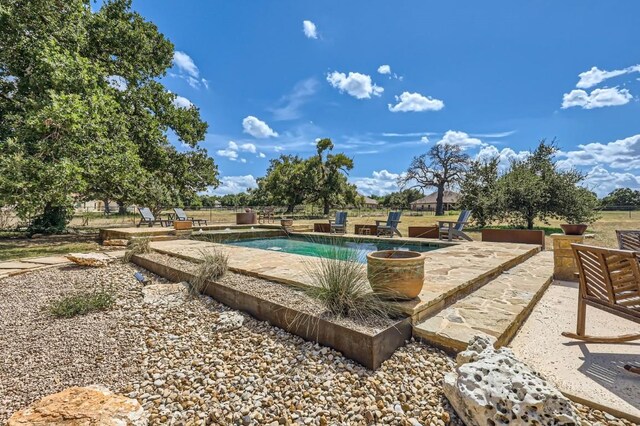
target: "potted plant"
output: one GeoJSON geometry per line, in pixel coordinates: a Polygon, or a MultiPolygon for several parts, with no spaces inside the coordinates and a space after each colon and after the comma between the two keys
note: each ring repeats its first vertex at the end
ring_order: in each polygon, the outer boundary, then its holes
{"type": "Polygon", "coordinates": [[[421,292],[424,282],[424,272],[425,254],[420,252],[399,250],[384,250],[372,252],[367,255],[367,274],[372,288],[377,292],[391,299],[408,300],[417,297],[421,292]]]}

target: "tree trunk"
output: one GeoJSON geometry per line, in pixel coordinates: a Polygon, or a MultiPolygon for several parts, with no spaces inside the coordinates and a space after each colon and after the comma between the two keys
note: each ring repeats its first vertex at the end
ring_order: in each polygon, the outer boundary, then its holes
{"type": "Polygon", "coordinates": [[[285,212],[286,214],[293,213],[295,205],[291,204],[287,205],[287,210],[285,212]]]}
{"type": "Polygon", "coordinates": [[[106,214],[110,214],[110,208],[109,203],[111,202],[107,199],[105,199],[103,200],[104,206],[104,213],[106,214]]]}
{"type": "Polygon", "coordinates": [[[534,218],[532,217],[527,217],[527,229],[531,230],[532,228],[533,230],[534,222],[534,218]]]}
{"type": "Polygon", "coordinates": [[[118,213],[121,215],[125,215],[127,211],[126,207],[123,201],[118,201],[118,213]]]}
{"type": "Polygon", "coordinates": [[[324,215],[328,215],[330,212],[330,207],[331,207],[330,203],[328,199],[326,199],[324,200],[323,209],[324,215]]]}
{"type": "Polygon", "coordinates": [[[437,187],[436,209],[436,216],[440,216],[444,215],[443,194],[444,196],[444,187],[445,186],[441,185],[437,187]]]}

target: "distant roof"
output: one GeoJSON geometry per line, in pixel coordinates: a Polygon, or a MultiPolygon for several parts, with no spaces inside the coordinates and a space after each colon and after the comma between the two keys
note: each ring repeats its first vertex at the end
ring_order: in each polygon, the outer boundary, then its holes
{"type": "MultiPolygon", "coordinates": [[[[443,203],[456,203],[459,201],[460,195],[459,193],[452,191],[444,191],[443,198],[443,203]]],[[[437,191],[436,191],[420,199],[414,201],[409,204],[435,204],[437,197],[437,191]]]]}
{"type": "Polygon", "coordinates": [[[379,204],[379,202],[377,200],[364,196],[364,204],[379,204]]]}

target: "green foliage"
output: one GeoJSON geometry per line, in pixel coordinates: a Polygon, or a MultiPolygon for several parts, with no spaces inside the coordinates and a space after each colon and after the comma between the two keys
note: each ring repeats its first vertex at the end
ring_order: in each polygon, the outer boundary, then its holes
{"type": "Polygon", "coordinates": [[[150,243],[150,238],[146,237],[137,237],[129,240],[128,243],[123,260],[128,263],[134,255],[150,253],[151,252],[150,243]]]}
{"type": "Polygon", "coordinates": [[[400,191],[391,193],[385,196],[380,200],[383,206],[386,207],[400,209],[409,209],[412,202],[424,197],[424,194],[419,190],[414,188],[410,188],[400,191]]]}
{"type": "Polygon", "coordinates": [[[601,205],[606,208],[608,206],[630,206],[640,206],[640,190],[633,190],[629,188],[617,188],[610,193],[606,196],[602,198],[601,205]]]}
{"type": "Polygon", "coordinates": [[[220,250],[214,249],[215,250],[201,251],[202,261],[198,266],[195,276],[190,288],[192,295],[196,295],[204,292],[209,281],[218,279],[224,276],[228,270],[228,255],[220,250]]]}
{"type": "Polygon", "coordinates": [[[29,225],[27,231],[27,235],[42,234],[53,234],[62,232],[73,217],[74,210],[72,205],[56,206],[47,205],[42,213],[34,218],[29,225]]]}
{"type": "Polygon", "coordinates": [[[98,291],[86,292],[66,297],[51,303],[49,310],[52,315],[59,318],[68,318],[80,315],[84,315],[93,312],[106,310],[113,306],[115,302],[114,295],[103,289],[98,291]]]}
{"type": "Polygon", "coordinates": [[[348,317],[365,322],[367,318],[374,317],[387,318],[397,316],[399,312],[397,305],[386,299],[380,294],[372,291],[368,280],[366,270],[353,253],[335,246],[330,249],[331,253],[324,253],[324,257],[318,258],[317,262],[310,263],[305,267],[312,281],[312,285],[306,288],[305,292],[311,297],[321,302],[330,313],[337,316],[348,317]]]}
{"type": "Polygon", "coordinates": [[[399,182],[401,186],[408,184],[423,189],[432,188],[436,188],[437,192],[436,205],[436,215],[444,215],[444,205],[443,200],[444,192],[447,188],[460,182],[463,178],[470,159],[468,155],[462,151],[461,147],[457,145],[443,144],[436,144],[425,154],[413,158],[412,162],[404,176],[400,178],[399,182]]]}
{"type": "Polygon", "coordinates": [[[498,177],[496,158],[484,164],[476,163],[461,185],[463,205],[478,213],[477,221],[483,226],[492,221],[497,220],[507,222],[514,226],[532,229],[536,220],[548,224],[549,218],[564,219],[571,223],[590,223],[597,219],[597,198],[592,192],[578,185],[586,176],[577,170],[558,170],[553,157],[558,150],[554,142],[548,143],[542,139],[537,148],[526,159],[513,161],[507,171],[498,177]]]}
{"type": "Polygon", "coordinates": [[[131,10],[131,0],[109,0],[94,14],[88,0],[69,0],[64,2],[5,0],[0,11],[0,151],[0,192],[3,204],[14,205],[22,219],[42,214],[47,209],[66,205],[71,193],[82,199],[114,200],[122,203],[154,201],[156,205],[177,199],[186,199],[218,182],[216,165],[197,144],[203,139],[207,128],[196,107],[180,108],[174,104],[176,95],[167,91],[158,80],[172,64],[173,46],[158,30],[156,26],[131,10]],[[181,153],[168,141],[169,132],[191,148],[181,153]],[[152,195],[146,192],[152,186],[152,195]]]}

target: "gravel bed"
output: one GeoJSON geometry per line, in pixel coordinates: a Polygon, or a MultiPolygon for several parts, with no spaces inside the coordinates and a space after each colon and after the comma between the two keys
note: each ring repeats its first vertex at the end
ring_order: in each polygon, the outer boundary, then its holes
{"type": "MultiPolygon", "coordinates": [[[[395,324],[397,320],[374,317],[368,318],[363,321],[357,321],[350,318],[338,317],[327,312],[321,303],[293,286],[279,283],[238,273],[228,272],[224,277],[218,280],[219,283],[299,311],[305,313],[313,315],[340,325],[366,334],[373,335],[395,324]]],[[[145,258],[188,272],[195,272],[198,264],[193,262],[176,257],[158,253],[144,254],[145,258]]]]}
{"type": "MultiPolygon", "coordinates": [[[[11,413],[46,395],[73,385],[103,384],[112,390],[138,399],[149,413],[151,424],[186,425],[275,425],[284,424],[337,425],[366,424],[457,426],[461,423],[442,394],[441,385],[444,373],[452,367],[452,360],[440,351],[414,341],[401,348],[374,373],[328,348],[309,342],[245,315],[242,328],[223,332],[215,331],[213,325],[228,308],[208,297],[187,298],[177,305],[148,305],[143,302],[142,285],[131,277],[135,269],[130,265],[118,263],[102,269],[71,267],[55,268],[0,280],[0,374],[0,423],[4,423],[11,413]],[[96,286],[111,286],[117,298],[117,305],[111,310],[68,319],[54,319],[46,309],[49,302],[75,291],[96,286]]],[[[631,424],[579,406],[585,417],[607,424],[631,424]]],[[[166,282],[151,274],[145,273],[154,284],[166,282]]]]}

